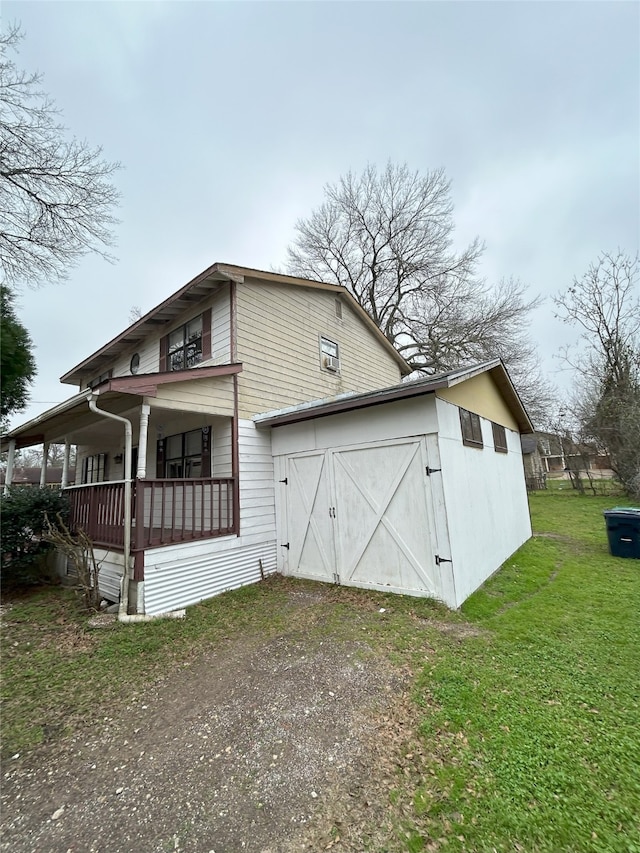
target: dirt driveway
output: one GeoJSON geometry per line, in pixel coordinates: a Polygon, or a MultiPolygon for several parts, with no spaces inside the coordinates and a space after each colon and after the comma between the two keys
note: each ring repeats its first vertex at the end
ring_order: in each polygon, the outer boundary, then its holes
{"type": "MultiPolygon", "coordinates": [[[[263,643],[258,636],[236,636],[174,672],[102,724],[101,729],[43,747],[5,762],[2,795],[3,834],[1,850],[16,853],[88,853],[92,851],[228,853],[232,851],[363,850],[362,830],[382,823],[389,786],[383,786],[377,748],[395,708],[402,703],[407,680],[365,642],[345,642],[319,633],[306,635],[299,629],[263,643]]],[[[315,596],[304,593],[292,597],[291,608],[313,612],[315,596]]]]}

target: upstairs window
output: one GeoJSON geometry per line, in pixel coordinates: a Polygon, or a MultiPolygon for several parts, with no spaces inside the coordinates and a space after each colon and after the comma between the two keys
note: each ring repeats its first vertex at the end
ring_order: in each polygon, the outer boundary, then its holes
{"type": "Polygon", "coordinates": [[[496,423],[492,422],[492,426],[494,446],[495,452],[507,453],[508,451],[506,435],[506,432],[504,427],[496,423]]]}
{"type": "Polygon", "coordinates": [[[320,349],[321,367],[324,369],[334,373],[338,373],[340,369],[340,361],[338,344],[324,337],[320,337],[320,349]]]}
{"type": "Polygon", "coordinates": [[[82,484],[88,484],[102,482],[106,481],[106,477],[107,469],[106,465],[107,461],[107,455],[105,452],[86,457],[82,461],[82,467],[81,480],[82,484]]]}
{"type": "Polygon", "coordinates": [[[463,443],[464,445],[479,448],[483,448],[483,443],[480,419],[478,415],[460,407],[459,411],[463,443]]]}
{"type": "Polygon", "coordinates": [[[168,337],[168,368],[172,371],[190,368],[202,361],[202,355],[203,319],[201,315],[171,332],[168,337]]]}
{"type": "Polygon", "coordinates": [[[160,347],[159,368],[160,372],[184,370],[196,366],[200,363],[211,358],[211,308],[175,329],[160,339],[160,347]]]}

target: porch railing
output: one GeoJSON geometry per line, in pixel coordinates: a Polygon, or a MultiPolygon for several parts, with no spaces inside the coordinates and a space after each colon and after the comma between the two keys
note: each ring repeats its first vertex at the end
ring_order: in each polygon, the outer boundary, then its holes
{"type": "Polygon", "coordinates": [[[64,490],[70,501],[70,516],[72,529],[83,528],[94,544],[114,547],[122,549],[124,542],[124,481],[120,481],[73,487],[64,490]]]}
{"type": "MultiPolygon", "coordinates": [[[[233,508],[234,478],[216,479],[176,479],[136,480],[132,485],[132,550],[139,551],[147,548],[221,536],[236,532],[233,508]]],[[[122,549],[124,544],[124,481],[72,487],[66,490],[71,503],[71,523],[73,528],[82,527],[96,545],[122,549]]]]}
{"type": "Polygon", "coordinates": [[[233,513],[233,478],[223,479],[173,479],[137,480],[136,485],[134,522],[135,530],[133,541],[134,548],[138,550],[154,546],[171,544],[225,535],[235,532],[233,513]]]}

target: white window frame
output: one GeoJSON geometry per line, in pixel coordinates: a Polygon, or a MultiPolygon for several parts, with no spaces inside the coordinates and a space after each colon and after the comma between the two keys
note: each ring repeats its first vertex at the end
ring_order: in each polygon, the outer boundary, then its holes
{"type": "Polygon", "coordinates": [[[341,364],[339,344],[326,336],[321,335],[319,343],[320,355],[320,364],[322,369],[329,373],[335,374],[340,373],[341,364]],[[327,361],[331,358],[331,362],[327,361]]]}

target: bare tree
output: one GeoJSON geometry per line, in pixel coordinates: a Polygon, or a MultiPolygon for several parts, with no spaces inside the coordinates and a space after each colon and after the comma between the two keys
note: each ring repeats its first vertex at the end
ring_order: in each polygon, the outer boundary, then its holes
{"type": "Polygon", "coordinates": [[[325,202],[305,219],[296,223],[296,238],[288,250],[287,272],[313,279],[337,283],[348,288],[393,345],[416,371],[430,374],[498,356],[506,362],[528,407],[544,408],[549,391],[541,377],[534,348],[526,333],[528,318],[538,299],[527,299],[525,286],[511,278],[492,288],[476,275],[483,247],[478,237],[460,253],[453,249],[454,226],[450,184],[442,168],[421,174],[389,162],[381,173],[371,164],[359,176],[350,172],[325,188],[325,202]]]}
{"type": "Polygon", "coordinates": [[[142,308],[138,305],[133,305],[130,310],[128,319],[130,324],[132,324],[142,317],[143,311],[142,313],[142,308]]]}
{"type": "Polygon", "coordinates": [[[0,37],[0,261],[6,285],[14,286],[23,282],[34,286],[46,280],[62,280],[74,264],[87,252],[96,252],[109,259],[107,248],[112,245],[113,209],[120,197],[110,178],[120,165],[103,160],[101,148],[91,148],[87,142],[67,137],[54,102],[41,90],[42,74],[21,71],[7,54],[16,49],[22,37],[19,27],[12,25],[0,37]]]}
{"type": "Polygon", "coordinates": [[[44,518],[46,527],[43,536],[44,540],[51,543],[72,565],[78,576],[78,587],[81,593],[85,609],[90,612],[99,610],[101,595],[99,587],[99,573],[102,562],[97,560],[94,550],[92,541],[82,528],[78,528],[72,532],[66,524],[60,513],[56,513],[56,520],[53,525],[45,511],[44,518]]]}
{"type": "MultiPolygon", "coordinates": [[[[37,446],[21,450],[16,452],[16,460],[15,464],[24,467],[41,467],[43,459],[43,445],[37,446]]],[[[48,468],[58,468],[63,467],[65,451],[63,444],[57,444],[51,443],[48,448],[47,461],[48,468]]],[[[70,449],[70,465],[75,467],[76,461],[76,447],[72,445],[70,449]]]]}
{"type": "Polygon", "coordinates": [[[566,323],[577,326],[581,331],[578,346],[563,351],[562,357],[574,370],[576,377],[576,408],[582,433],[595,441],[610,457],[613,469],[629,493],[640,496],[640,296],[638,288],[640,273],[640,260],[619,250],[615,253],[602,253],[580,279],[574,277],[572,286],[554,299],[559,312],[558,316],[566,323]]]}

